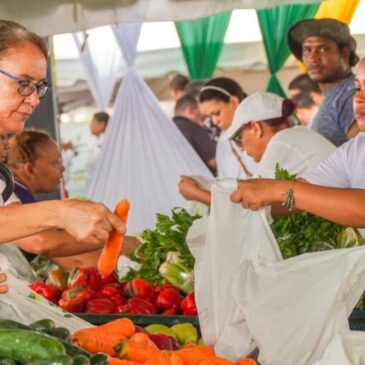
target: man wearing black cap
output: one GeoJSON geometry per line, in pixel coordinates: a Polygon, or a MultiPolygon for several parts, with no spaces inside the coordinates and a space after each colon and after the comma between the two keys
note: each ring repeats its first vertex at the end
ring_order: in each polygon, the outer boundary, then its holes
{"type": "Polygon", "coordinates": [[[319,84],[321,90],[325,96],[321,106],[312,123],[312,128],[324,136],[336,145],[339,146],[358,133],[352,106],[352,100],[354,92],[354,78],[351,68],[357,63],[359,59],[355,52],[356,48],[356,41],[350,34],[348,26],[336,19],[311,19],[298,22],[288,31],[288,45],[295,57],[303,62],[311,79],[319,84]]]}

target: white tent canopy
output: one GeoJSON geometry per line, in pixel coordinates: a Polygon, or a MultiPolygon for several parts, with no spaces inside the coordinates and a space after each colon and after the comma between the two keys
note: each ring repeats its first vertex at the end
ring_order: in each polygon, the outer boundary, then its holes
{"type": "Polygon", "coordinates": [[[95,27],[110,24],[116,24],[122,22],[130,22],[141,23],[148,21],[181,20],[203,17],[234,9],[263,8],[286,4],[318,2],[322,0],[191,0],[31,0],[2,0],[0,10],[1,18],[17,21],[40,35],[44,36],[89,29],[95,27]]]}

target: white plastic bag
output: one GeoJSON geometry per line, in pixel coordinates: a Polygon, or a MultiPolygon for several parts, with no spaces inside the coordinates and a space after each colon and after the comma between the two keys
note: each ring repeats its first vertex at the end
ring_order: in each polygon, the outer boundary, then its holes
{"type": "Polygon", "coordinates": [[[6,283],[9,287],[9,291],[4,294],[0,294],[0,317],[19,321],[25,324],[29,324],[35,321],[46,318],[54,321],[57,326],[65,327],[72,332],[82,328],[93,327],[93,325],[70,313],[63,310],[51,302],[48,301],[40,295],[32,291],[28,286],[27,282],[19,279],[7,272],[7,279],[6,283]]]}
{"type": "Polygon", "coordinates": [[[29,263],[23,254],[20,250],[15,244],[11,243],[0,244],[0,266],[1,270],[16,277],[16,278],[30,282],[34,281],[36,278],[34,271],[29,263]]]}
{"type": "Polygon", "coordinates": [[[264,211],[254,212],[243,209],[240,205],[232,203],[229,198],[232,191],[238,186],[235,180],[228,179],[215,182],[211,187],[212,199],[209,217],[195,221],[188,233],[187,240],[190,249],[196,261],[194,269],[195,283],[195,297],[199,315],[200,326],[204,342],[214,346],[217,354],[234,360],[243,356],[255,347],[248,330],[244,314],[236,304],[231,294],[233,282],[240,264],[243,260],[262,259],[269,261],[281,260],[281,254],[269,225],[264,211]]]}
{"type": "MultiPolygon", "coordinates": [[[[365,288],[365,247],[351,248],[305,254],[275,263],[263,263],[251,261],[243,262],[235,280],[233,292],[236,301],[245,313],[248,327],[260,350],[259,362],[264,365],[347,365],[345,361],[351,341],[347,341],[347,345],[342,344],[351,333],[349,329],[348,318],[365,288]]],[[[358,346],[357,358],[364,357],[365,342],[363,337],[363,347],[358,346]]],[[[350,360],[348,364],[359,364],[350,360]]]]}

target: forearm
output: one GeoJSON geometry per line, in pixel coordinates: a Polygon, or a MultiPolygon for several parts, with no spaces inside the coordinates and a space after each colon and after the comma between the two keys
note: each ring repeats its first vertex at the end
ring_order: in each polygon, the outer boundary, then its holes
{"type": "Polygon", "coordinates": [[[49,257],[53,262],[64,269],[68,269],[85,267],[87,268],[92,267],[96,267],[102,249],[98,249],[93,251],[81,254],[63,257],[49,257]]]}
{"type": "MultiPolygon", "coordinates": [[[[361,189],[330,188],[298,182],[293,186],[295,202],[295,208],[300,210],[309,212],[340,224],[356,227],[365,227],[365,190],[361,189]]],[[[278,182],[278,187],[275,196],[274,203],[280,203],[285,200],[288,190],[293,184],[286,181],[284,182],[278,182]]]]}
{"type": "Polygon", "coordinates": [[[54,257],[76,255],[81,254],[99,249],[102,247],[102,243],[93,245],[87,244],[83,244],[83,242],[78,241],[67,233],[63,231],[53,231],[49,230],[13,241],[18,247],[26,251],[39,255],[45,256],[50,258],[54,257]]]}
{"type": "Polygon", "coordinates": [[[44,202],[35,203],[24,205],[16,204],[10,205],[7,207],[0,208],[0,243],[11,241],[47,230],[51,229],[58,228],[59,220],[58,212],[59,208],[59,201],[46,201],[44,202]]]}
{"type": "Polygon", "coordinates": [[[211,202],[211,193],[208,191],[202,189],[198,189],[200,190],[196,192],[195,200],[204,204],[208,206],[210,206],[211,202]]]}

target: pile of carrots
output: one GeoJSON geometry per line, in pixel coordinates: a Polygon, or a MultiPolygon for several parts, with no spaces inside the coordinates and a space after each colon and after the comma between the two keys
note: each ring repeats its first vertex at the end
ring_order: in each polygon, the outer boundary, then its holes
{"type": "Polygon", "coordinates": [[[86,328],[76,331],[72,336],[73,343],[83,348],[91,353],[104,353],[109,356],[108,361],[109,365],[211,365],[258,365],[254,360],[247,358],[243,358],[235,363],[229,360],[216,356],[211,346],[200,346],[191,344],[187,344],[181,349],[174,351],[169,351],[159,350],[155,344],[147,334],[135,331],[135,327],[132,321],[126,318],[120,318],[97,327],[86,328]]]}

